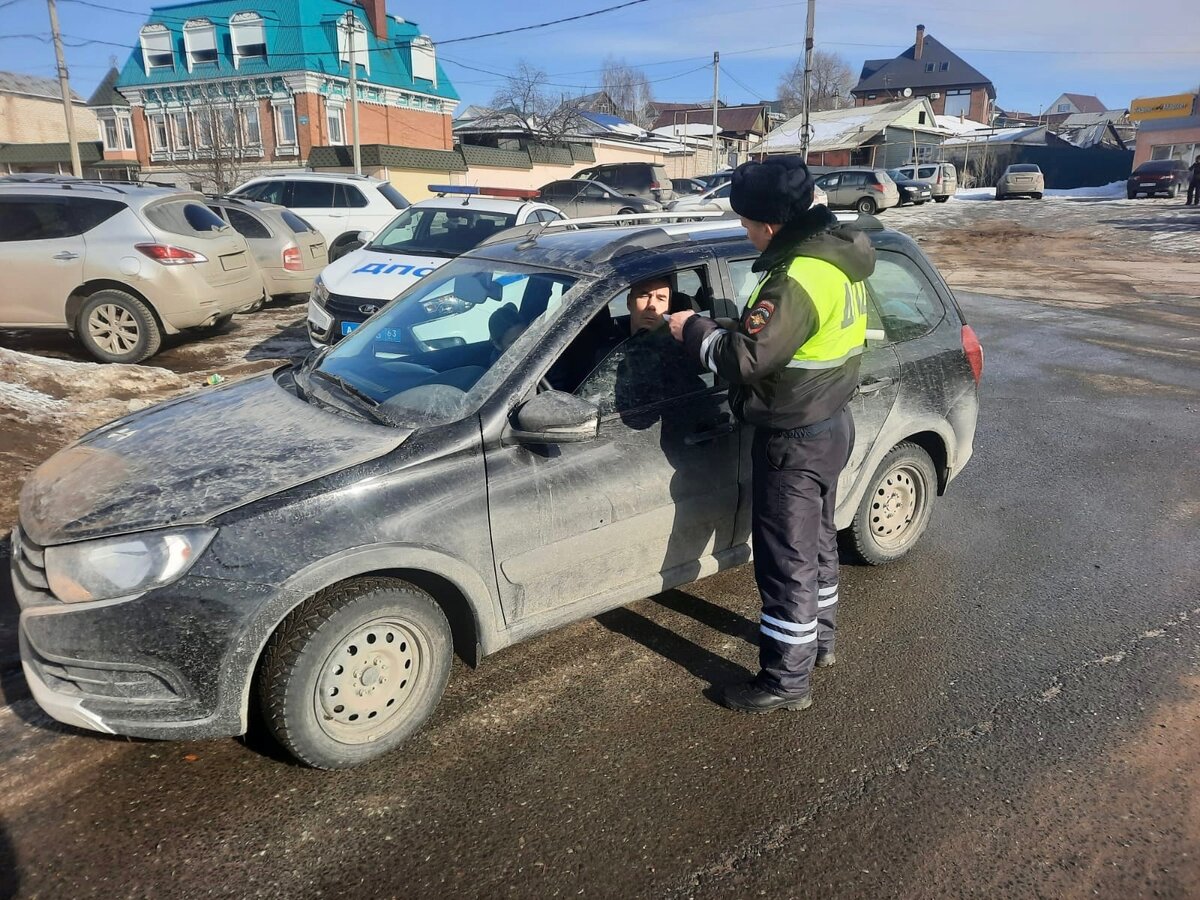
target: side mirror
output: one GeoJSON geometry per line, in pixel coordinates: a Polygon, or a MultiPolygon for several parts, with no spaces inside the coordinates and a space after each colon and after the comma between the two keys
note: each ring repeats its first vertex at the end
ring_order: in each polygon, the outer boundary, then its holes
{"type": "Polygon", "coordinates": [[[551,390],[539,394],[516,411],[513,424],[505,430],[504,443],[535,444],[550,444],[582,442],[594,439],[599,433],[599,409],[592,404],[568,393],[551,390]]]}
{"type": "Polygon", "coordinates": [[[373,231],[365,230],[358,232],[357,239],[359,241],[364,245],[370,242],[376,234],[373,231]]]}

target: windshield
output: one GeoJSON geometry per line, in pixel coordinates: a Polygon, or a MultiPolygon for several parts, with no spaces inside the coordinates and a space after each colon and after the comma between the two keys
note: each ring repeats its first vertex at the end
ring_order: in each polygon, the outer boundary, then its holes
{"type": "Polygon", "coordinates": [[[415,426],[455,420],[474,410],[496,379],[484,377],[502,375],[532,347],[548,322],[555,318],[578,279],[571,275],[473,258],[452,261],[409,289],[360,326],[316,363],[311,372],[301,369],[300,379],[305,390],[328,388],[330,382],[343,382],[336,390],[365,416],[393,425],[415,426]]]}
{"type": "Polygon", "coordinates": [[[904,176],[899,169],[890,169],[886,170],[888,174],[894,181],[907,180],[905,176],[904,176]]]}
{"type": "Polygon", "coordinates": [[[388,253],[404,253],[440,256],[450,258],[460,255],[477,246],[493,234],[515,224],[516,215],[474,209],[459,206],[453,208],[411,207],[395,219],[368,245],[368,249],[388,253]]]}

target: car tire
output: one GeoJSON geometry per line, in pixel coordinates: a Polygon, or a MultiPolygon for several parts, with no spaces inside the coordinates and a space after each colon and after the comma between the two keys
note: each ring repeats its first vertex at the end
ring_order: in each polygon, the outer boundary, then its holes
{"type": "Polygon", "coordinates": [[[878,204],[870,197],[864,197],[859,199],[855,205],[855,209],[861,214],[868,215],[875,215],[878,210],[878,204]]]}
{"type": "Polygon", "coordinates": [[[949,196],[942,196],[933,198],[935,202],[939,203],[943,203],[947,202],[950,198],[949,196]]]}
{"type": "Polygon", "coordinates": [[[139,363],[157,353],[161,345],[162,331],[154,314],[146,303],[129,293],[115,289],[105,289],[94,294],[85,301],[78,315],[75,332],[80,343],[91,355],[101,362],[131,364],[139,363]]]}
{"type": "Polygon", "coordinates": [[[918,445],[905,441],[897,445],[884,457],[873,476],[856,512],[853,522],[843,534],[843,541],[857,558],[868,565],[882,565],[902,558],[914,547],[926,529],[932,513],[938,486],[937,474],[929,454],[918,445]]]}
{"type": "Polygon", "coordinates": [[[268,730],[284,749],[303,764],[320,769],[341,769],[360,765],[392,751],[415,733],[434,711],[448,682],[453,655],[452,631],[444,613],[430,595],[405,582],[383,578],[355,579],[318,593],[288,615],[267,643],[257,679],[258,695],[268,730]]]}
{"type": "Polygon", "coordinates": [[[1168,198],[1172,199],[1176,199],[1179,195],[1180,192],[1178,184],[1173,184],[1169,189],[1167,193],[1168,198]]]}
{"type": "MultiPolygon", "coordinates": [[[[630,208],[621,208],[617,214],[618,216],[635,215],[637,214],[635,210],[630,208]]],[[[635,224],[635,221],[622,220],[618,220],[618,225],[631,225],[635,224]]]]}
{"type": "Polygon", "coordinates": [[[1044,198],[1042,193],[1034,193],[1033,195],[1032,193],[1032,198],[1036,200],[1040,200],[1044,198]]]}
{"type": "Polygon", "coordinates": [[[1006,195],[998,191],[997,192],[995,198],[998,201],[1002,201],[1006,199],[1006,195]]]}
{"type": "Polygon", "coordinates": [[[1137,193],[1133,191],[1127,191],[1127,199],[1132,200],[1136,199],[1137,193]]]}

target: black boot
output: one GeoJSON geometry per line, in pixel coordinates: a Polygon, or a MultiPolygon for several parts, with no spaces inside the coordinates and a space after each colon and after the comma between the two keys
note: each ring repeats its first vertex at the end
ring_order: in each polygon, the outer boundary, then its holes
{"type": "Polygon", "coordinates": [[[718,698],[722,705],[737,711],[758,714],[770,712],[778,709],[801,710],[809,708],[812,704],[811,693],[801,695],[783,696],[764,689],[759,684],[755,678],[749,681],[725,686],[718,694],[718,698]]]}
{"type": "Polygon", "coordinates": [[[821,668],[833,666],[837,660],[836,655],[833,649],[819,649],[815,661],[815,666],[821,668]]]}

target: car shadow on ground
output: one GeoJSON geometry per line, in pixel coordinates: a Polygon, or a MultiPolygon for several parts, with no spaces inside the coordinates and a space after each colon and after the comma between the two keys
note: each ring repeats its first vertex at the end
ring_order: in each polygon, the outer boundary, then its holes
{"type": "Polygon", "coordinates": [[[1141,218],[1135,218],[1125,217],[1099,220],[1099,223],[1120,230],[1150,232],[1160,234],[1176,234],[1195,237],[1197,227],[1200,223],[1200,207],[1195,218],[1183,217],[1168,219],[1152,216],[1141,218]]]}
{"type": "MultiPolygon", "coordinates": [[[[621,607],[597,616],[596,621],[608,630],[634,641],[684,669],[708,684],[710,690],[725,684],[746,680],[752,674],[743,667],[703,648],[669,629],[626,607],[621,607]]],[[[747,638],[746,630],[754,627],[743,618],[690,595],[675,590],[652,599],[665,607],[675,610],[715,629],[739,638],[747,638]]]]}
{"type": "Polygon", "coordinates": [[[6,827],[0,821],[0,900],[9,900],[18,896],[20,884],[20,879],[18,875],[17,856],[6,827]]]}
{"type": "Polygon", "coordinates": [[[313,349],[308,337],[306,320],[301,318],[251,347],[246,353],[244,359],[248,361],[271,360],[284,360],[301,358],[313,349]]]}

